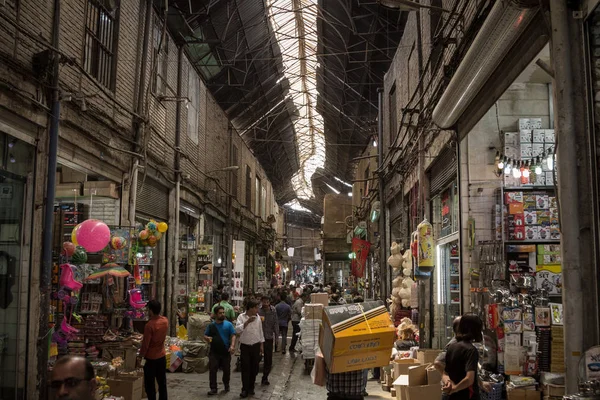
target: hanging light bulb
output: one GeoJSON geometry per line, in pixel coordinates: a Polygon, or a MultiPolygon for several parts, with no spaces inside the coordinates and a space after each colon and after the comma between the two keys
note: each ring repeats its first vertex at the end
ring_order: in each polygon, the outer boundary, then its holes
{"type": "Polygon", "coordinates": [[[373,147],[377,147],[377,139],[374,138],[372,144],[373,147]]]}
{"type": "Polygon", "coordinates": [[[535,171],[534,171],[536,175],[540,175],[542,172],[542,170],[541,163],[539,155],[538,157],[536,157],[535,167],[535,171]]]}
{"type": "Polygon", "coordinates": [[[506,157],[503,157],[498,163],[498,169],[504,169],[506,162],[506,157]]]}
{"type": "Polygon", "coordinates": [[[530,174],[530,163],[531,162],[527,161],[522,169],[522,176],[525,178],[529,178],[530,174]]]}
{"type": "Polygon", "coordinates": [[[16,161],[16,159],[12,153],[9,155],[9,159],[11,163],[15,163],[16,161]]]}
{"type": "Polygon", "coordinates": [[[522,166],[518,164],[517,163],[513,169],[512,168],[513,177],[516,178],[520,178],[521,176],[521,170],[522,166]]]}
{"type": "Polygon", "coordinates": [[[548,169],[551,171],[554,169],[554,156],[551,152],[546,159],[548,169]]]}

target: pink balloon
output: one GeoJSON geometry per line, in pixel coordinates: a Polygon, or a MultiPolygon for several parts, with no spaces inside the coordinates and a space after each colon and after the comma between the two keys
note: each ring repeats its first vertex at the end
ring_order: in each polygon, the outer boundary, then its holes
{"type": "Polygon", "coordinates": [[[76,234],[77,241],[79,245],[85,248],[87,252],[98,252],[105,248],[110,240],[110,229],[105,223],[99,220],[90,219],[81,223],[80,227],[76,234]]]}

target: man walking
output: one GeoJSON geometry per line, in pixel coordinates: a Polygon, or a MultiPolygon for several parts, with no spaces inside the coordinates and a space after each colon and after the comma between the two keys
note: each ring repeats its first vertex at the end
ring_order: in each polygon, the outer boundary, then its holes
{"type": "Polygon", "coordinates": [[[287,342],[287,338],[288,326],[291,319],[291,307],[284,301],[283,297],[284,295],[282,294],[277,305],[275,307],[277,315],[279,328],[282,338],[281,344],[282,354],[286,354],[287,342]]]}
{"type": "Polygon", "coordinates": [[[242,371],[242,390],[240,397],[245,399],[249,395],[254,395],[255,380],[259,369],[260,358],[264,353],[264,334],[262,328],[262,323],[259,317],[257,317],[258,311],[258,302],[251,297],[246,304],[246,312],[241,314],[237,319],[236,326],[236,333],[240,334],[240,344],[242,371]]]}
{"type": "Polygon", "coordinates": [[[161,304],[156,300],[151,300],[148,305],[150,319],[145,326],[142,344],[139,356],[145,359],[144,370],[144,385],[149,400],[156,400],[156,395],[155,380],[159,385],[159,400],[167,400],[166,365],[166,355],[164,345],[168,330],[168,321],[166,317],[160,316],[161,304]]]}
{"type": "Polygon", "coordinates": [[[262,296],[261,300],[262,306],[258,312],[262,322],[262,327],[265,341],[264,344],[264,353],[263,376],[261,382],[262,385],[269,385],[268,377],[272,367],[273,353],[274,341],[278,340],[279,332],[279,324],[276,309],[270,303],[270,298],[267,296],[262,296]]]}
{"type": "Polygon", "coordinates": [[[300,322],[302,317],[301,313],[304,305],[304,301],[305,295],[301,295],[294,303],[292,307],[291,318],[293,330],[293,336],[291,341],[290,350],[289,348],[290,353],[295,353],[296,349],[295,349],[298,338],[298,334],[300,333],[300,322]]]}
{"type": "Polygon", "coordinates": [[[231,322],[226,320],[224,307],[217,304],[214,308],[214,315],[215,321],[208,325],[203,338],[210,343],[209,362],[209,370],[210,390],[207,394],[210,396],[218,394],[217,375],[218,370],[222,368],[223,376],[224,391],[229,392],[230,388],[229,384],[230,382],[231,356],[235,351],[235,329],[231,322]]]}
{"type": "Polygon", "coordinates": [[[222,292],[220,296],[221,300],[213,306],[212,311],[213,314],[216,315],[215,309],[219,306],[223,307],[225,316],[228,321],[233,323],[233,322],[236,318],[234,309],[232,305],[228,302],[229,298],[229,293],[225,292],[222,292]]]}

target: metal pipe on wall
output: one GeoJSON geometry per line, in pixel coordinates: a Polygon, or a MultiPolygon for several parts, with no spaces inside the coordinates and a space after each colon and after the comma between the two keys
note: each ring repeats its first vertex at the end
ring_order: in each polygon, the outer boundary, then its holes
{"type": "Polygon", "coordinates": [[[584,308],[582,286],[582,268],[580,256],[580,243],[579,194],[577,174],[577,144],[573,137],[575,127],[574,80],[571,62],[571,55],[569,24],[570,12],[565,1],[550,1],[550,14],[552,30],[551,45],[552,61],[555,73],[554,89],[556,142],[557,142],[557,160],[559,211],[561,218],[561,246],[563,291],[562,295],[564,326],[569,328],[564,330],[564,345],[567,393],[572,394],[578,392],[578,372],[579,360],[583,350],[584,308]]]}
{"type": "Polygon", "coordinates": [[[52,65],[51,97],[52,105],[50,118],[48,156],[46,190],[46,197],[42,246],[42,267],[40,279],[40,308],[39,333],[37,347],[37,367],[40,398],[47,398],[47,367],[49,350],[47,337],[48,331],[51,284],[52,280],[54,208],[59,135],[60,109],[59,86],[60,80],[59,55],[60,35],[60,0],[55,0],[54,7],[54,15],[52,37],[52,45],[55,50],[50,52],[52,65]]]}
{"type": "MultiPolygon", "coordinates": [[[[374,297],[386,298],[389,291],[388,283],[389,279],[388,275],[387,254],[386,220],[386,203],[384,197],[384,180],[383,173],[381,172],[378,175],[378,188],[380,204],[379,230],[380,242],[379,266],[381,277],[380,294],[374,293],[374,297]]],[[[378,95],[378,170],[382,172],[383,154],[383,88],[377,89],[378,95]]],[[[373,281],[369,283],[373,286],[373,281]]]]}

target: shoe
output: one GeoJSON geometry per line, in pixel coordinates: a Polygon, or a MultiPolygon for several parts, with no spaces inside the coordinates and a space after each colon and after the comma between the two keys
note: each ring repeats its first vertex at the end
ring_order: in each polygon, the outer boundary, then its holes
{"type": "Polygon", "coordinates": [[[227,393],[230,391],[230,387],[228,384],[226,387],[225,385],[224,392],[227,393]]]}
{"type": "Polygon", "coordinates": [[[218,391],[216,390],[211,390],[206,394],[209,396],[217,395],[218,393],[218,391]]]}
{"type": "Polygon", "coordinates": [[[239,397],[242,398],[246,398],[248,397],[248,393],[244,391],[241,392],[239,397]]]}
{"type": "Polygon", "coordinates": [[[290,353],[295,353],[295,349],[291,348],[289,350],[290,353]]]}
{"type": "Polygon", "coordinates": [[[261,382],[261,385],[270,385],[270,383],[267,378],[263,378],[261,382]]]}

